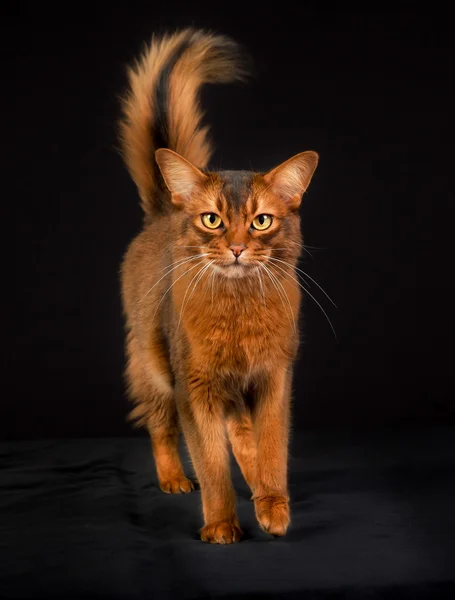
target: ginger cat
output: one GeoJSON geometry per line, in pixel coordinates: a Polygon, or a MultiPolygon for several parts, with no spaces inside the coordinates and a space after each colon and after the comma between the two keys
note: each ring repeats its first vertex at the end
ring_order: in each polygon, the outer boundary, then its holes
{"type": "Polygon", "coordinates": [[[201,489],[204,524],[200,532],[203,541],[225,544],[239,541],[242,534],[236,514],[236,501],[229,470],[229,443],[252,493],[257,519],[263,530],[278,537],[285,534],[290,522],[287,465],[292,367],[298,348],[297,320],[301,298],[295,270],[302,246],[298,208],[318,163],[318,155],[312,151],[302,152],[266,173],[206,170],[212,152],[198,98],[203,83],[230,82],[246,75],[236,44],[228,38],[189,28],[154,40],[129,72],[129,88],[123,100],[123,117],[120,125],[123,156],[139,192],[145,216],[143,230],[129,245],[121,267],[122,293],[127,335],[127,378],[130,396],[135,405],[131,418],[149,430],[160,487],[166,493],[192,492],[193,484],[184,474],[178,451],[179,430],[181,426],[201,489]]]}

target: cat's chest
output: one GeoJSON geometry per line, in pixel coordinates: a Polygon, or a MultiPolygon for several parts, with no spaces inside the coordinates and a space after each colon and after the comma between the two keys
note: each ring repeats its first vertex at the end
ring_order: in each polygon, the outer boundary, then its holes
{"type": "Polygon", "coordinates": [[[223,373],[232,372],[245,375],[257,369],[262,369],[290,359],[296,347],[296,333],[291,312],[285,313],[282,309],[269,302],[269,305],[257,304],[243,305],[239,304],[206,306],[203,310],[194,311],[187,325],[187,329],[192,354],[200,362],[215,372],[223,373]]]}

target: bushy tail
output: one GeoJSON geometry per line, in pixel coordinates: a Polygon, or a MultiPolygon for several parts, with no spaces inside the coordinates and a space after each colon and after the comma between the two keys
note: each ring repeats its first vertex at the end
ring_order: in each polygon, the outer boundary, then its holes
{"type": "Polygon", "coordinates": [[[168,193],[153,154],[157,149],[163,147],[173,150],[200,168],[205,168],[212,154],[212,148],[208,135],[208,126],[202,126],[203,113],[199,101],[200,88],[205,83],[225,83],[244,78],[246,70],[236,43],[226,37],[192,29],[187,29],[157,39],[153,39],[138,61],[128,70],[129,88],[122,101],[123,117],[120,123],[120,135],[124,159],[132,177],[138,188],[143,209],[148,217],[165,212],[168,203],[166,197],[168,193]]]}

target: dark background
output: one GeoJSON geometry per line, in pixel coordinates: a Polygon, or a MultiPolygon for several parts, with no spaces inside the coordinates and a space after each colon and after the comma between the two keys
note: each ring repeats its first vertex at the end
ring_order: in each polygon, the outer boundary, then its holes
{"type": "Polygon", "coordinates": [[[118,269],[123,252],[142,224],[137,193],[116,150],[116,122],[119,116],[118,97],[126,85],[125,68],[153,33],[190,25],[229,34],[247,47],[255,63],[255,77],[249,84],[206,88],[202,98],[217,146],[214,167],[267,169],[298,152],[312,148],[320,153],[320,164],[302,206],[305,243],[318,247],[302,266],[325,288],[339,307],[335,310],[314,285],[311,290],[335,325],[337,341],[317,304],[308,299],[304,307],[304,341],[295,376],[295,427],[366,427],[455,422],[453,395],[453,272],[452,253],[454,57],[454,31],[449,14],[432,6],[426,12],[409,2],[390,11],[314,9],[313,3],[240,5],[216,2],[209,8],[196,3],[152,2],[140,3],[18,3],[3,9],[2,117],[4,240],[3,269],[13,277],[2,293],[7,302],[2,350],[5,369],[0,435],[1,439],[136,435],[124,421],[128,408],[123,386],[123,338],[118,269]]]}
{"type": "MultiPolygon", "coordinates": [[[[269,598],[437,600],[455,598],[455,411],[453,378],[454,308],[453,255],[454,26],[449,6],[443,10],[434,3],[394,3],[393,10],[326,8],[320,2],[202,3],[151,1],[140,3],[18,2],[1,5],[0,17],[2,56],[1,84],[2,214],[2,362],[0,418],[0,598],[103,598],[122,599],[269,598]],[[267,169],[303,150],[315,149],[321,161],[302,205],[304,234],[315,260],[307,256],[301,266],[326,289],[339,308],[335,309],[314,284],[310,289],[337,329],[336,341],[322,312],[310,298],[304,305],[304,341],[295,371],[294,432],[288,469],[293,522],[286,538],[273,539],[258,528],[250,492],[233,460],[232,471],[240,522],[245,535],[240,545],[215,547],[201,542],[197,531],[202,526],[200,494],[166,496],[158,489],[149,440],[124,421],[129,408],[123,385],[123,327],[118,270],[124,250],[142,225],[138,197],[117,150],[118,97],[126,86],[125,68],[153,33],[190,25],[229,34],[244,45],[255,61],[255,76],[248,85],[205,88],[202,98],[217,146],[214,167],[267,169]]],[[[182,455],[187,475],[192,472],[187,455],[182,455]]]]}

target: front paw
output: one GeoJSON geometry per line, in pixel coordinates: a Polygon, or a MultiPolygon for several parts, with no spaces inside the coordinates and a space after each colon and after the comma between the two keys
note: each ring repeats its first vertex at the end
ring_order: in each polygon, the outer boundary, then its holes
{"type": "Polygon", "coordinates": [[[220,521],[205,525],[200,532],[201,538],[203,541],[215,544],[231,544],[240,541],[243,533],[239,527],[237,519],[229,520],[220,521]]]}
{"type": "Polygon", "coordinates": [[[159,484],[162,491],[166,493],[171,494],[189,493],[195,489],[193,482],[186,478],[186,477],[182,475],[168,478],[164,480],[160,480],[159,484]]]}
{"type": "Polygon", "coordinates": [[[283,496],[262,496],[254,498],[256,516],[261,528],[266,532],[275,536],[284,536],[290,523],[289,501],[283,496]]]}

